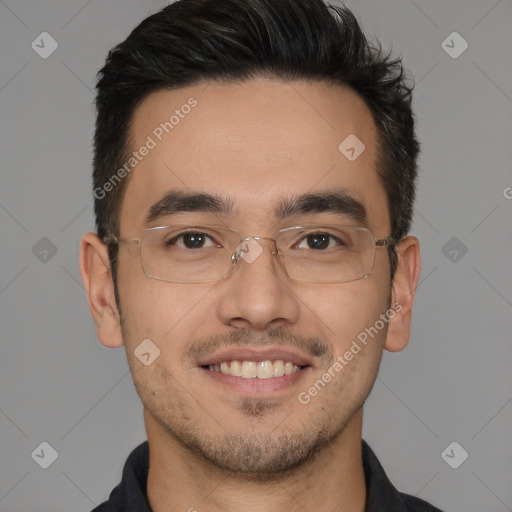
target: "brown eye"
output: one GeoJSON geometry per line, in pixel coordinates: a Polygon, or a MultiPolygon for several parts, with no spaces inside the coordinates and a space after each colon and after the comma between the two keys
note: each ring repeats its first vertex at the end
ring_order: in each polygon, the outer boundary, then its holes
{"type": "Polygon", "coordinates": [[[200,232],[187,232],[174,237],[164,243],[167,246],[176,246],[185,249],[200,249],[206,247],[219,247],[220,245],[215,242],[210,236],[204,233],[200,232]]]}
{"type": "Polygon", "coordinates": [[[327,249],[332,248],[338,245],[343,245],[341,241],[336,237],[328,233],[319,232],[317,233],[311,233],[306,236],[297,244],[297,248],[302,249],[323,250],[327,249]]]}

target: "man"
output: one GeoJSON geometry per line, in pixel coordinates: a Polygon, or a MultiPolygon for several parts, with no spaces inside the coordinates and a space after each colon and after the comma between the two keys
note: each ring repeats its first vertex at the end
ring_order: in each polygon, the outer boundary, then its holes
{"type": "Polygon", "coordinates": [[[418,149],[407,87],[399,60],[391,60],[367,43],[353,15],[345,8],[328,7],[319,0],[181,0],[143,21],[108,57],[98,84],[94,171],[94,189],[97,232],[82,236],[80,265],[99,339],[106,347],[125,347],[132,376],[143,405],[148,441],[135,449],[125,464],[122,482],[96,511],[270,511],[438,511],[419,499],[398,492],[390,483],[371,449],[362,439],[362,407],[374,384],[383,350],[401,351],[409,341],[412,305],[420,271],[419,241],[407,234],[411,221],[418,149]]]}

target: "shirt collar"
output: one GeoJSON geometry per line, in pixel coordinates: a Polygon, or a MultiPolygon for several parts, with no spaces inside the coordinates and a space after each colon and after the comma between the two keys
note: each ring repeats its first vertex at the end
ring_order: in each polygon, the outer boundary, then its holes
{"type": "Polygon", "coordinates": [[[400,495],[388,478],[382,466],[374,453],[366,442],[362,439],[362,458],[366,487],[366,501],[365,512],[378,512],[382,511],[407,512],[407,509],[400,495]]]}

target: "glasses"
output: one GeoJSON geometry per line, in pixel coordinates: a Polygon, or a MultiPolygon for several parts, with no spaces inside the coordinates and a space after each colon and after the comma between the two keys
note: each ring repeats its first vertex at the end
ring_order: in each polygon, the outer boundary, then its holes
{"type": "Polygon", "coordinates": [[[113,244],[134,244],[139,247],[143,270],[147,277],[168,282],[184,283],[214,282],[226,278],[243,259],[248,263],[255,261],[263,251],[263,246],[257,241],[270,240],[274,242],[273,255],[278,257],[288,277],[297,281],[328,283],[348,282],[368,277],[373,270],[377,248],[390,246],[396,242],[391,238],[377,240],[372,231],[365,227],[343,226],[295,226],[280,230],[275,238],[255,237],[243,237],[236,230],[222,226],[204,225],[178,225],[154,227],[144,230],[140,239],[125,240],[112,236],[105,238],[103,242],[113,244]]]}

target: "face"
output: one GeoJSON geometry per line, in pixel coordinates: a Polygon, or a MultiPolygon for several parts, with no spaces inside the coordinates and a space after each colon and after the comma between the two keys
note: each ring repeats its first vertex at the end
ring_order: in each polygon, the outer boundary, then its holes
{"type": "MultiPolygon", "coordinates": [[[[242,259],[228,277],[211,283],[172,283],[149,278],[142,271],[138,246],[120,244],[118,274],[123,340],[135,385],[143,403],[148,431],[192,454],[199,454],[219,468],[255,474],[268,474],[296,467],[337,437],[355,417],[373,386],[388,332],[388,322],[382,320],[393,301],[387,249],[377,249],[372,274],[364,279],[341,283],[309,283],[288,278],[270,240],[258,240],[263,251],[252,263],[242,259]],[[151,364],[143,365],[133,352],[147,338],[161,351],[151,364]],[[261,372],[282,373],[280,361],[291,363],[292,373],[268,378],[245,378],[263,361],[261,372]],[[245,372],[241,376],[234,362],[239,361],[245,372]],[[364,344],[362,333],[373,326],[364,344]]],[[[320,83],[290,82],[259,79],[240,84],[203,84],[178,90],[153,93],[142,102],[134,113],[131,134],[132,149],[147,145],[149,135],[155,145],[130,173],[120,215],[120,239],[140,238],[143,229],[176,224],[229,226],[245,236],[274,238],[281,229],[294,226],[338,224],[369,227],[378,239],[390,237],[390,221],[385,193],[377,174],[376,129],[370,112],[360,97],[349,89],[320,83]],[[145,224],[150,208],[168,193],[209,194],[223,199],[230,208],[167,212],[145,224]],[[289,209],[285,216],[280,206],[308,194],[340,194],[364,206],[366,221],[333,208],[289,209]],[[356,160],[347,158],[337,146],[352,133],[366,146],[356,160]],[[166,133],[162,126],[178,108],[179,121],[166,133]]]]}

